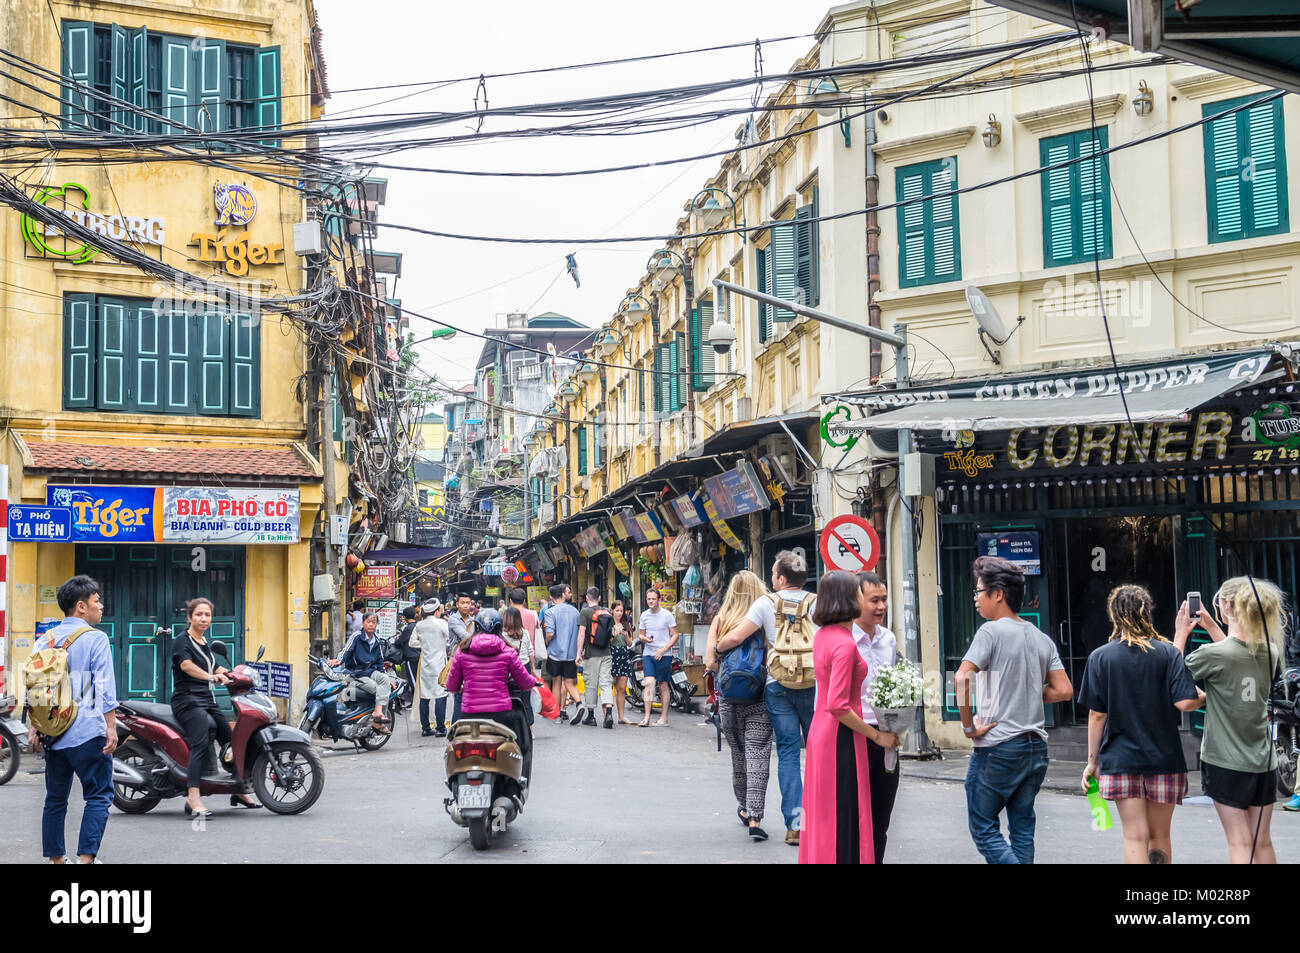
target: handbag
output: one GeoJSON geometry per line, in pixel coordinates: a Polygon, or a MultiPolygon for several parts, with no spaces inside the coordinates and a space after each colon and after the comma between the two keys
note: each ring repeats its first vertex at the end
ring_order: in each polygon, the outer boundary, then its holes
{"type": "Polygon", "coordinates": [[[439,686],[445,689],[447,684],[451,667],[451,659],[448,660],[442,669],[438,677],[438,682],[439,686]]]}

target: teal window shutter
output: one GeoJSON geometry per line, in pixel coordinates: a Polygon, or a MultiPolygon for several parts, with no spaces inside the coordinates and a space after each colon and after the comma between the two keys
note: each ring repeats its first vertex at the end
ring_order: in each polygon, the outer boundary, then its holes
{"type": "MultiPolygon", "coordinates": [[[[273,47],[259,48],[256,52],[256,67],[257,87],[255,117],[258,129],[279,129],[282,124],[280,47],[273,47]]],[[[279,139],[260,140],[263,146],[279,146],[279,139]]]]}
{"type": "Polygon", "coordinates": [[[671,381],[670,382],[671,410],[675,412],[679,410],[684,406],[687,381],[683,365],[686,358],[686,335],[680,332],[675,334],[670,346],[671,381]]]}
{"type": "Polygon", "coordinates": [[[194,343],[198,358],[199,413],[211,415],[226,415],[230,409],[227,386],[229,362],[228,353],[229,335],[226,316],[219,312],[206,312],[194,317],[196,336],[194,343]]]}
{"type": "Polygon", "coordinates": [[[143,412],[159,412],[165,410],[166,391],[164,362],[167,358],[168,316],[155,310],[151,303],[131,302],[128,309],[130,333],[134,339],[134,361],[130,372],[132,382],[130,388],[134,402],[134,409],[143,412]]]}
{"type": "MultiPolygon", "coordinates": [[[[772,294],[771,275],[768,265],[768,249],[757,249],[756,254],[756,263],[758,290],[768,294],[772,294]]],[[[772,335],[772,328],[771,307],[766,303],[760,301],[758,306],[759,316],[759,342],[767,342],[772,335]]]]}
{"type": "Polygon", "coordinates": [[[715,382],[716,361],[715,352],[708,342],[708,335],[713,322],[713,303],[710,299],[699,302],[692,315],[692,353],[694,364],[694,371],[692,375],[692,386],[695,391],[708,391],[715,382]]]}
{"type": "Polygon", "coordinates": [[[98,349],[98,408],[107,411],[125,411],[131,409],[131,401],[128,392],[129,369],[131,350],[127,302],[122,298],[98,297],[99,334],[98,349]]]}
{"type": "Polygon", "coordinates": [[[196,71],[197,89],[196,104],[191,124],[205,133],[225,130],[231,128],[226,100],[229,81],[225,41],[204,38],[196,54],[196,71]],[[203,107],[206,107],[207,117],[203,119],[203,107]]]}
{"type": "MultiPolygon", "coordinates": [[[[1042,173],[1044,260],[1046,268],[1112,257],[1109,187],[1104,159],[1094,158],[1042,173]]],[[[1093,155],[1108,147],[1108,134],[1106,128],[1097,128],[1095,140],[1091,129],[1040,140],[1040,158],[1042,166],[1093,155]]]]}
{"type": "Polygon", "coordinates": [[[165,408],[168,413],[192,414],[197,412],[197,380],[198,366],[191,332],[192,316],[183,310],[173,310],[166,314],[166,327],[165,408]]]}
{"type": "Polygon", "coordinates": [[[235,313],[230,323],[230,377],[229,384],[231,416],[258,417],[260,412],[259,398],[260,394],[260,316],[248,313],[235,313]]]}
{"type": "Polygon", "coordinates": [[[138,132],[144,133],[149,131],[148,120],[137,111],[150,109],[148,94],[148,30],[142,27],[135,30],[129,31],[128,42],[130,64],[129,71],[129,88],[127,98],[137,110],[125,122],[138,132]]]}
{"type": "Polygon", "coordinates": [[[795,221],[796,269],[796,297],[805,304],[810,305],[815,302],[814,276],[814,225],[811,221],[814,211],[810,204],[796,209],[795,221]]]}
{"type": "MultiPolygon", "coordinates": [[[[772,224],[769,251],[769,269],[771,273],[772,294],[783,299],[795,300],[797,284],[796,227],[794,222],[772,224]]],[[[792,322],[795,317],[794,312],[779,307],[774,309],[773,319],[778,322],[792,322]]]]}
{"type": "Polygon", "coordinates": [[[67,127],[86,128],[90,126],[93,112],[91,90],[93,85],[94,23],[66,20],[63,24],[62,64],[62,76],[72,84],[73,88],[64,87],[61,92],[61,113],[67,127]]]}
{"type": "Polygon", "coordinates": [[[167,134],[183,133],[196,106],[190,105],[197,97],[196,65],[189,41],[178,37],[164,36],[162,47],[162,113],[171,121],[164,131],[167,134]]]}
{"type": "Polygon", "coordinates": [[[811,304],[815,306],[820,303],[820,271],[819,244],[820,224],[817,220],[819,216],[818,188],[815,184],[812,188],[811,221],[812,269],[812,295],[811,304]]]}
{"type": "Polygon", "coordinates": [[[593,438],[592,454],[594,463],[593,469],[598,472],[602,466],[602,458],[603,428],[600,424],[593,424],[592,428],[593,438]]]}
{"type": "Polygon", "coordinates": [[[645,372],[641,370],[636,372],[638,399],[638,408],[643,416],[646,409],[645,390],[645,372]]]}
{"type": "Polygon", "coordinates": [[[63,370],[63,405],[65,409],[93,408],[95,404],[95,360],[97,345],[96,301],[93,294],[69,294],[63,296],[64,325],[63,370]]]}
{"type": "MultiPolygon", "coordinates": [[[[114,24],[111,28],[111,44],[110,93],[117,100],[130,102],[131,54],[130,35],[127,30],[114,24]]],[[[134,117],[131,111],[124,106],[113,103],[110,107],[113,124],[109,131],[121,135],[134,127],[134,117]]]]}
{"type": "Polygon", "coordinates": [[[956,188],[956,158],[949,158],[900,168],[896,174],[896,192],[898,201],[907,203],[898,207],[900,287],[910,287],[961,279],[960,240],[956,195],[943,195],[956,188]]]}
{"type": "Polygon", "coordinates": [[[586,475],[588,472],[587,453],[587,440],[586,427],[583,425],[578,425],[576,429],[577,436],[578,470],[579,475],[586,475]]]}
{"type": "MultiPolygon", "coordinates": [[[[1282,103],[1278,100],[1246,109],[1205,124],[1204,131],[1209,239],[1211,243],[1288,232],[1289,225],[1282,103]]],[[[1203,115],[1211,115],[1259,98],[1250,96],[1203,106],[1203,115]]]]}

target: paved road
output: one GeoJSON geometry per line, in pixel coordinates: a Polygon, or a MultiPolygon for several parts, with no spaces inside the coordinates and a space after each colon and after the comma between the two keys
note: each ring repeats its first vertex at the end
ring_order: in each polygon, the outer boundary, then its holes
{"type": "MultiPolygon", "coordinates": [[[[617,728],[612,730],[543,723],[538,728],[535,787],[525,813],[489,854],[476,854],[443,810],[442,739],[424,739],[402,724],[384,751],[357,755],[349,749],[326,753],[327,786],[319,803],[301,817],[276,817],[265,811],[235,813],[211,799],[216,815],[199,831],[181,815],[181,799],[169,800],[142,818],[112,812],[102,855],[105,863],[378,862],[634,862],[794,863],[797,851],[782,842],[774,759],[769,795],[769,842],[752,844],[736,820],[730,790],[728,753],[715,751],[713,729],[675,712],[668,729],[617,728]]],[[[908,779],[906,765],[887,858],[892,862],[979,863],[965,827],[964,794],[959,781],[908,779]]],[[[1120,832],[1093,833],[1085,799],[1045,790],[1039,797],[1038,861],[1045,863],[1119,862],[1122,852],[1120,832]]],[[[43,777],[23,771],[0,791],[0,862],[21,863],[39,860],[43,777]]],[[[1174,817],[1175,861],[1209,863],[1226,861],[1226,847],[1212,807],[1186,805],[1174,817]]],[[[1300,861],[1300,816],[1278,812],[1273,830],[1282,862],[1300,861]]],[[[74,848],[81,800],[75,790],[67,836],[74,848]]],[[[24,768],[38,764],[25,757],[24,768]]]]}

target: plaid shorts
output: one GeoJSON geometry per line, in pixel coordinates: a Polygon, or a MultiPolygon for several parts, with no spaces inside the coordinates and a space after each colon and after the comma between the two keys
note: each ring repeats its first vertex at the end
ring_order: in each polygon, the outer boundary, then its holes
{"type": "Polygon", "coordinates": [[[1188,792],[1188,779],[1186,773],[1145,774],[1117,773],[1100,775],[1099,794],[1105,800],[1115,800],[1131,798],[1141,798],[1155,803],[1180,805],[1188,792]]]}

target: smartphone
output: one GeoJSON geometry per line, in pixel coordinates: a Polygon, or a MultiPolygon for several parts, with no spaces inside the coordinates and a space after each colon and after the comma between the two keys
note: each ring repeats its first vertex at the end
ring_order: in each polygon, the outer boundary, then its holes
{"type": "Polygon", "coordinates": [[[1202,607],[1201,599],[1201,595],[1199,591],[1189,591],[1187,595],[1188,611],[1191,618],[1196,620],[1202,607]]]}

